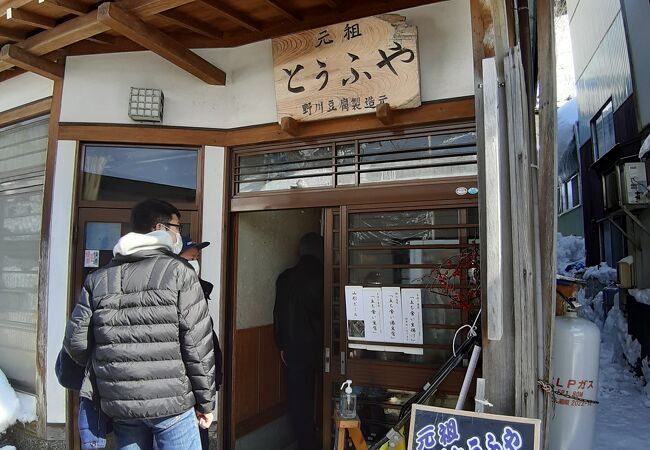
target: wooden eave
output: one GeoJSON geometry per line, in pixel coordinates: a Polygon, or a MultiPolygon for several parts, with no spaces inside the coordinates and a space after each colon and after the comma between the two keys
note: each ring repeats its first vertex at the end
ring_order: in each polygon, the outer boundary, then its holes
{"type": "Polygon", "coordinates": [[[441,0],[359,0],[354,2],[341,0],[118,0],[109,4],[92,0],[0,0],[0,47],[11,45],[0,56],[0,81],[30,69],[28,64],[17,65],[15,55],[39,64],[37,73],[43,74],[43,67],[49,67],[57,73],[44,74],[57,79],[60,74],[59,66],[52,66],[46,61],[57,60],[60,65],[61,56],[97,54],[149,50],[157,53],[191,74],[211,84],[223,84],[225,80],[219,68],[197,56],[189,49],[234,47],[336,23],[436,2],[441,0]],[[102,8],[114,10],[126,21],[137,25],[137,31],[129,31],[121,22],[97,14],[101,4],[107,4],[102,8]]]}

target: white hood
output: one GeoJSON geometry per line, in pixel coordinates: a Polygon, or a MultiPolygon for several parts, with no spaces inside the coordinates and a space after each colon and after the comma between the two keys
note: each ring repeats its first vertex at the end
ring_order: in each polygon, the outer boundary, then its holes
{"type": "Polygon", "coordinates": [[[150,250],[164,248],[170,251],[173,251],[173,242],[168,232],[164,230],[159,230],[144,234],[131,232],[122,237],[115,246],[113,250],[114,256],[121,255],[131,255],[137,252],[145,250],[150,250]]]}

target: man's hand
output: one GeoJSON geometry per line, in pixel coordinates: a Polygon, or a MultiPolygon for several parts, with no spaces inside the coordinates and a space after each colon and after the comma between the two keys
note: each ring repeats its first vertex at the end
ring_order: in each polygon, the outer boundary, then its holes
{"type": "Polygon", "coordinates": [[[199,427],[203,428],[204,429],[208,429],[213,421],[213,414],[211,413],[204,414],[197,411],[196,415],[198,422],[199,427]]]}

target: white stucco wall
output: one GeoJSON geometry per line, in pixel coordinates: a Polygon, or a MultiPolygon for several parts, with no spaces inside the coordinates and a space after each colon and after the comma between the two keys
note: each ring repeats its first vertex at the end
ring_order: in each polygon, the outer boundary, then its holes
{"type": "Polygon", "coordinates": [[[69,271],[72,246],[72,223],[77,141],[58,141],[58,147],[55,167],[52,210],[52,218],[50,224],[50,249],[48,275],[47,345],[46,350],[47,372],[46,385],[47,423],[66,423],[66,402],[65,390],[59,385],[55,372],[55,364],[57,356],[62,344],[68,315],[68,300],[70,296],[70,281],[71,275],[69,271]]]}
{"type": "Polygon", "coordinates": [[[53,90],[53,81],[32,73],[25,73],[0,83],[0,112],[6,111],[38,100],[52,96],[53,90]]]}
{"type": "Polygon", "coordinates": [[[321,209],[314,209],[249,212],[239,214],[238,220],[237,273],[236,326],[238,330],[273,324],[273,312],[275,301],[275,285],[277,277],[286,269],[295,265],[299,259],[299,240],[305,233],[320,231],[321,209]]]}
{"type": "MultiPolygon", "coordinates": [[[[67,60],[60,122],[107,123],[132,123],[127,114],[127,104],[130,87],[152,87],[162,89],[165,95],[164,118],[163,125],[216,128],[230,128],[276,122],[271,41],[269,40],[236,48],[195,50],[197,53],[226,72],[227,81],[225,86],[211,86],[196,78],[151,52],[139,52],[71,57],[67,60]]],[[[473,95],[473,67],[469,0],[453,0],[399,11],[411,24],[418,25],[422,100],[427,101],[473,95]]]]}
{"type": "Polygon", "coordinates": [[[201,277],[215,286],[211,296],[212,300],[208,303],[210,312],[213,319],[215,332],[219,333],[219,323],[222,261],[221,260],[222,238],[224,226],[223,210],[224,184],[218,180],[224,180],[225,160],[224,148],[207,146],[205,150],[202,215],[202,241],[207,241],[211,244],[201,251],[201,277]]]}

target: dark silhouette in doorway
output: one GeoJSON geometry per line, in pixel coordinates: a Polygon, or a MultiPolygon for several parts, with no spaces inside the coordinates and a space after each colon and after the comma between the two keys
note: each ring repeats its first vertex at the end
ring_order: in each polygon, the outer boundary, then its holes
{"type": "Polygon", "coordinates": [[[310,233],[303,236],[300,241],[300,259],[297,265],[286,270],[278,277],[276,284],[276,297],[274,309],[274,337],[286,367],[287,379],[287,391],[289,415],[301,450],[313,450],[322,448],[317,435],[314,417],[316,376],[321,371],[323,332],[323,238],[316,233],[310,233]]]}

